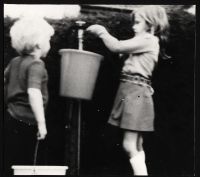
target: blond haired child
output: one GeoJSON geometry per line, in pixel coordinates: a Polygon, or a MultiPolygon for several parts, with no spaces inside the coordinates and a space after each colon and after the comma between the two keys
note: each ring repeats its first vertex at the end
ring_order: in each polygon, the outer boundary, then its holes
{"type": "Polygon", "coordinates": [[[48,99],[48,92],[47,88],[48,76],[44,63],[42,60],[47,54],[50,48],[50,38],[54,33],[54,29],[44,19],[40,18],[36,19],[25,17],[16,21],[10,30],[11,44],[13,48],[17,51],[19,55],[10,61],[4,72],[4,80],[6,95],[6,104],[7,110],[4,118],[5,136],[5,172],[6,176],[11,175],[11,165],[29,165],[33,163],[34,148],[37,139],[41,140],[46,138],[47,133],[45,115],[45,110],[48,99]]]}
{"type": "Polygon", "coordinates": [[[143,132],[147,132],[154,131],[154,108],[152,96],[153,92],[151,84],[151,77],[155,66],[158,61],[159,54],[165,56],[163,45],[167,38],[168,20],[166,12],[163,7],[156,5],[147,5],[136,9],[133,14],[134,23],[132,27],[135,35],[133,38],[126,40],[119,40],[109,34],[107,30],[102,25],[92,25],[86,30],[100,37],[107,48],[112,52],[128,54],[128,58],[126,60],[122,69],[120,80],[120,84],[111,114],[108,121],[112,125],[120,127],[124,131],[123,140],[123,147],[129,156],[134,175],[148,175],[145,159],[145,153],[143,147],[143,132]]]}

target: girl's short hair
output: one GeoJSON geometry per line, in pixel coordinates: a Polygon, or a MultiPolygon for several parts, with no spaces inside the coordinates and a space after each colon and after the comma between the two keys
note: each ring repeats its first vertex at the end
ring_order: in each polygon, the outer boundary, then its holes
{"type": "Polygon", "coordinates": [[[54,30],[52,26],[49,24],[42,18],[31,18],[23,17],[15,22],[13,26],[11,27],[10,31],[11,43],[13,48],[21,55],[31,54],[35,49],[36,47],[40,47],[42,43],[46,40],[48,40],[49,41],[51,36],[54,34],[54,30]]]}

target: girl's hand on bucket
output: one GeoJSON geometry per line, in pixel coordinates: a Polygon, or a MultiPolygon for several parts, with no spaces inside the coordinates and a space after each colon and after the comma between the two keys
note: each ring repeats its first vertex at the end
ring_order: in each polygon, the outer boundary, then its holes
{"type": "Polygon", "coordinates": [[[90,26],[85,30],[92,33],[98,36],[102,35],[103,34],[108,33],[105,27],[101,25],[92,25],[90,26]]]}
{"type": "Polygon", "coordinates": [[[46,124],[44,123],[38,123],[38,128],[37,139],[40,140],[45,139],[45,138],[47,134],[46,124]]]}

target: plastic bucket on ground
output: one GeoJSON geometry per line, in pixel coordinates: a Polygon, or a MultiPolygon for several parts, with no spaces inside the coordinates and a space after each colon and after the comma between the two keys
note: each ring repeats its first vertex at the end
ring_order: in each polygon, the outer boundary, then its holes
{"type": "Polygon", "coordinates": [[[13,171],[14,169],[14,175],[66,175],[66,170],[69,168],[66,166],[28,166],[18,165],[14,165],[15,166],[12,166],[13,171]]]}
{"type": "Polygon", "coordinates": [[[103,58],[103,56],[92,52],[80,50],[72,49],[60,49],[59,52],[61,56],[61,66],[60,95],[63,96],[75,98],[82,99],[90,100],[92,97],[97,77],[101,61],[103,58]]]}

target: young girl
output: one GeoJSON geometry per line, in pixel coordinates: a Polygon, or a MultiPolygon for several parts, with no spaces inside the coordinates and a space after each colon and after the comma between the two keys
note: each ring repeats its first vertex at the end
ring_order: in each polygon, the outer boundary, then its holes
{"type": "Polygon", "coordinates": [[[143,148],[143,142],[142,133],[145,132],[154,131],[154,108],[152,96],[153,92],[151,85],[151,76],[158,59],[159,54],[163,55],[163,44],[167,38],[168,19],[164,8],[157,5],[153,6],[147,5],[148,6],[143,6],[137,9],[134,14],[134,23],[132,27],[135,35],[134,37],[128,40],[123,40],[121,41],[110,35],[104,27],[100,25],[92,25],[86,30],[97,35],[103,41],[107,48],[113,52],[121,53],[125,53],[129,55],[123,66],[120,80],[120,84],[114,104],[110,117],[108,122],[113,125],[122,128],[124,133],[123,140],[123,147],[130,159],[130,163],[134,172],[134,175],[148,175],[145,159],[145,154],[143,148]]]}
{"type": "Polygon", "coordinates": [[[48,92],[47,87],[48,77],[44,62],[40,59],[46,56],[50,48],[50,38],[54,33],[54,29],[43,19],[22,18],[16,22],[11,28],[10,33],[12,47],[18,52],[19,56],[12,59],[9,63],[4,72],[4,81],[6,97],[6,103],[7,111],[4,118],[5,138],[5,176],[10,176],[12,172],[11,169],[11,165],[32,165],[33,163],[34,150],[36,139],[45,139],[47,132],[45,118],[45,109],[48,99],[48,92]]]}

